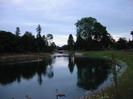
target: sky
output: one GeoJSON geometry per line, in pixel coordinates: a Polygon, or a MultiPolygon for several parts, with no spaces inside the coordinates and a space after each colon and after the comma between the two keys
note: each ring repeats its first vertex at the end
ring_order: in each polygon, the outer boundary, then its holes
{"type": "Polygon", "coordinates": [[[133,29],[133,0],[0,0],[0,30],[10,31],[14,33],[16,29],[16,27],[20,27],[21,35],[26,31],[29,31],[36,35],[36,27],[40,24],[42,28],[42,35],[45,35],[50,33],[53,34],[54,38],[53,40],[57,45],[61,46],[65,44],[67,44],[67,39],[69,34],[73,34],[75,40],[76,36],[76,28],[75,23],[79,20],[84,17],[92,17],[96,18],[98,22],[99,22],[103,25],[106,26],[108,32],[116,39],[120,37],[126,37],[127,39],[131,38],[130,33],[133,29]]]}

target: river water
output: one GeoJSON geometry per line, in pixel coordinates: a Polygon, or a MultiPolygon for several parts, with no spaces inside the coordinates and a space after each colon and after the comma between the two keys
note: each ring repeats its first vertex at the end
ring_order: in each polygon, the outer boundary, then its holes
{"type": "Polygon", "coordinates": [[[109,60],[96,58],[76,57],[73,56],[75,55],[65,54],[61,53],[63,54],[56,53],[55,55],[54,53],[50,59],[45,59],[41,62],[27,63],[11,65],[8,65],[4,66],[4,65],[0,66],[0,99],[12,99],[13,96],[16,99],[26,99],[26,96],[32,97],[32,99],[56,99],[56,94],[57,94],[56,90],[58,89],[58,93],[62,93],[66,95],[66,97],[61,97],[58,99],[78,99],[86,93],[86,91],[97,91],[110,85],[112,80],[112,76],[110,76],[111,73],[110,62],[109,60]]]}

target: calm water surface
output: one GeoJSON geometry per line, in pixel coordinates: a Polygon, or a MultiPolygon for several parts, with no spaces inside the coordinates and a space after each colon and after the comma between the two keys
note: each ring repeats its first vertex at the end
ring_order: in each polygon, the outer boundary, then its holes
{"type": "Polygon", "coordinates": [[[79,57],[75,58],[73,55],[63,54],[54,54],[51,59],[44,60],[43,62],[37,63],[29,63],[12,65],[4,66],[0,66],[0,99],[10,99],[15,96],[15,99],[26,99],[24,95],[28,95],[32,97],[32,99],[56,99],[56,89],[66,94],[66,98],[58,98],[61,99],[78,99],[83,95],[84,95],[87,90],[99,90],[109,85],[111,81],[109,75],[111,70],[110,69],[110,63],[108,60],[100,59],[96,59],[83,57],[79,57]]]}

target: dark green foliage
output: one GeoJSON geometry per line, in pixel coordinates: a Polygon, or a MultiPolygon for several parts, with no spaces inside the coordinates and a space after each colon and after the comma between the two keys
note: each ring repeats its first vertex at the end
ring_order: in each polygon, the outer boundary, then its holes
{"type": "Polygon", "coordinates": [[[58,48],[60,50],[68,50],[68,45],[64,45],[58,48]]]}
{"type": "Polygon", "coordinates": [[[77,50],[97,50],[114,49],[133,49],[133,32],[132,30],[130,34],[132,35],[132,40],[127,41],[125,38],[118,38],[120,39],[116,42],[112,37],[107,31],[105,26],[104,26],[100,23],[94,18],[90,17],[84,17],[86,18],[82,18],[82,19],[77,21],[76,25],[77,31],[77,38],[76,43],[75,45],[77,50]]]}
{"type": "Polygon", "coordinates": [[[133,49],[133,40],[131,41],[129,40],[128,44],[128,48],[131,49],[133,49]]]}
{"type": "Polygon", "coordinates": [[[74,50],[74,48],[75,42],[74,42],[72,34],[70,34],[68,38],[68,42],[67,40],[68,46],[69,51],[70,50],[74,50]]]}
{"type": "Polygon", "coordinates": [[[33,33],[31,33],[27,31],[26,31],[24,35],[22,36],[20,42],[22,50],[21,48],[22,51],[31,52],[29,51],[34,52],[35,50],[35,46],[32,45],[35,45],[35,37],[31,34],[33,33]]]}
{"type": "Polygon", "coordinates": [[[90,17],[85,17],[87,18],[83,18],[76,23],[77,31],[77,35],[76,48],[79,49],[91,50],[102,49],[108,49],[110,46],[112,42],[112,38],[110,34],[107,32],[106,27],[105,27],[94,18],[90,17]]]}
{"type": "Polygon", "coordinates": [[[17,39],[15,35],[10,32],[2,31],[0,31],[0,52],[13,52],[15,49],[16,39],[17,39]]]}
{"type": "Polygon", "coordinates": [[[82,36],[78,35],[77,38],[76,44],[75,45],[77,50],[85,49],[86,43],[85,45],[85,40],[80,37],[82,36]]]}
{"type": "Polygon", "coordinates": [[[92,32],[94,28],[95,23],[97,22],[96,19],[95,19],[91,17],[87,18],[88,17],[84,18],[80,19],[82,20],[78,20],[77,24],[76,22],[77,32],[77,36],[79,36],[80,35],[83,39],[87,40],[92,39],[92,32]]]}
{"type": "Polygon", "coordinates": [[[132,35],[132,42],[133,40],[133,32],[132,30],[130,34],[132,35]]]}
{"type": "Polygon", "coordinates": [[[56,46],[54,42],[51,43],[51,45],[48,45],[48,42],[46,38],[45,39],[45,35],[41,36],[41,34],[40,34],[41,32],[37,32],[39,33],[37,37],[35,39],[34,34],[33,36],[31,32],[26,31],[22,37],[21,35],[21,37],[15,34],[15,36],[13,33],[4,31],[0,31],[0,53],[7,52],[43,52],[50,51],[54,50],[55,46],[56,46]]]}
{"type": "Polygon", "coordinates": [[[55,49],[56,47],[56,45],[53,41],[50,46],[50,49],[55,49]]]}
{"type": "MultiPolygon", "coordinates": [[[[69,35],[67,45],[65,45],[60,48],[58,47],[59,49],[70,50],[96,50],[121,49],[133,49],[133,31],[131,31],[132,40],[127,41],[126,39],[122,38],[121,38],[116,42],[112,37],[107,31],[105,26],[104,26],[100,23],[94,18],[90,17],[86,17],[79,20],[77,21],[76,25],[77,33],[77,37],[76,42],[74,42],[72,34],[69,35]]],[[[41,25],[38,25],[36,29],[37,32],[36,37],[32,35],[33,34],[27,31],[26,31],[24,35],[20,36],[20,28],[16,26],[16,30],[15,34],[11,33],[12,32],[0,31],[0,52],[38,52],[51,51],[55,49],[57,47],[53,41],[53,34],[41,35],[41,29],[42,31],[41,25]]]]}
{"type": "Polygon", "coordinates": [[[128,48],[127,44],[128,44],[127,40],[124,38],[118,38],[120,39],[116,42],[117,46],[117,49],[127,49],[128,48]]]}
{"type": "Polygon", "coordinates": [[[45,46],[45,42],[41,36],[39,37],[37,37],[35,41],[35,45],[38,52],[42,52],[43,51],[45,46]]]}

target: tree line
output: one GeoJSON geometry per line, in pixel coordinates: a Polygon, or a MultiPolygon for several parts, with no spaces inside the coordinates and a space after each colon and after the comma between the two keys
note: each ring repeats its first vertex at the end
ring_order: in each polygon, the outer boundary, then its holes
{"type": "Polygon", "coordinates": [[[86,17],[77,21],[75,25],[76,25],[76,32],[77,30],[76,36],[76,40],[75,42],[72,34],[70,34],[68,38],[67,45],[65,45],[61,47],[57,47],[53,41],[52,42],[53,36],[52,34],[42,35],[41,34],[42,29],[40,25],[37,26],[36,31],[37,33],[35,37],[31,32],[27,31],[21,36],[20,37],[21,32],[19,27],[16,27],[16,30],[14,34],[10,32],[2,31],[0,31],[0,50],[1,54],[3,52],[42,52],[53,51],[55,48],[69,50],[106,50],[115,49],[113,50],[119,49],[117,50],[126,49],[133,49],[133,31],[131,31],[132,40],[126,40],[126,38],[122,37],[121,37],[116,41],[107,30],[105,26],[104,26],[94,18],[90,17],[86,17]]]}
{"type": "Polygon", "coordinates": [[[76,25],[76,31],[77,29],[76,37],[76,41],[75,43],[72,35],[72,34],[69,35],[67,45],[63,46],[62,49],[75,50],[105,50],[116,49],[114,50],[119,49],[117,50],[124,49],[133,49],[133,31],[131,31],[132,40],[126,40],[126,38],[122,37],[119,38],[117,42],[106,29],[106,27],[104,26],[94,18],[90,17],[84,17],[86,18],[82,18],[82,19],[77,21],[75,25],[76,25]]]}
{"type": "Polygon", "coordinates": [[[36,29],[37,34],[36,35],[35,37],[31,32],[27,31],[21,36],[19,35],[21,34],[20,29],[19,27],[16,27],[16,30],[14,34],[10,32],[4,31],[0,31],[0,53],[7,52],[43,52],[52,51],[56,46],[54,42],[52,42],[53,36],[52,34],[48,34],[45,36],[46,35],[41,35],[41,31],[42,29],[40,25],[38,25],[36,29]]]}

